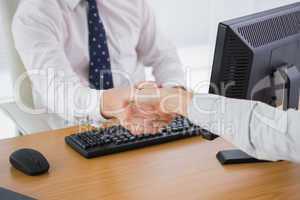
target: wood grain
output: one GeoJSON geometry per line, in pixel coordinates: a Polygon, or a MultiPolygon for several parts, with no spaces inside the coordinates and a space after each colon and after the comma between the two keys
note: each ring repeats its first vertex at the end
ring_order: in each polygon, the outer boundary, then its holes
{"type": "Polygon", "coordinates": [[[64,143],[64,137],[75,132],[80,128],[76,127],[57,131],[27,136],[19,138],[0,141],[0,186],[8,188],[42,200],[95,200],[121,200],[128,199],[132,200],[177,199],[205,200],[210,199],[247,199],[264,200],[269,199],[300,200],[300,165],[293,164],[286,162],[238,165],[222,167],[215,158],[216,152],[232,147],[221,139],[211,142],[205,141],[199,138],[194,138],[157,146],[89,160],[85,159],[75,152],[64,143]],[[23,147],[36,149],[42,152],[48,159],[51,165],[50,173],[39,177],[28,177],[12,168],[8,161],[9,155],[15,150],[23,147]]]}

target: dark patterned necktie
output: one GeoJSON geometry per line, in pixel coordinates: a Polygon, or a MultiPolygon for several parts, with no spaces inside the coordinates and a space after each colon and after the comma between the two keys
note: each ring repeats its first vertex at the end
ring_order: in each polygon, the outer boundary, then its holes
{"type": "Polygon", "coordinates": [[[97,4],[96,0],[88,0],[88,17],[89,39],[89,46],[90,62],[89,79],[90,87],[94,89],[100,90],[104,90],[113,88],[113,80],[111,68],[110,58],[105,29],[102,21],[99,15],[97,4]]]}

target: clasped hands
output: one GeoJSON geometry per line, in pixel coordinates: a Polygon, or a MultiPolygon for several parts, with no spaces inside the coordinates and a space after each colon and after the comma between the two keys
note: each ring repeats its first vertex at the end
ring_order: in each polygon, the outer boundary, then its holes
{"type": "Polygon", "coordinates": [[[115,88],[104,92],[102,96],[101,107],[102,115],[109,119],[117,119],[120,124],[129,130],[134,134],[152,133],[156,133],[171,122],[176,115],[181,115],[186,116],[187,112],[187,107],[191,100],[192,94],[181,88],[162,88],[152,82],[144,82],[135,87],[115,88]]]}

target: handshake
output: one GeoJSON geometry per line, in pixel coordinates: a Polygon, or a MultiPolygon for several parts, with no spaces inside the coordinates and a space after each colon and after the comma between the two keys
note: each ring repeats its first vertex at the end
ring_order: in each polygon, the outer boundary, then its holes
{"type": "Polygon", "coordinates": [[[156,133],[171,122],[176,115],[187,116],[187,109],[192,99],[192,93],[189,92],[181,88],[163,88],[152,82],[144,82],[135,87],[115,88],[104,92],[102,96],[101,107],[102,115],[106,118],[111,119],[115,119],[123,126],[129,130],[134,134],[152,133],[156,133]]]}

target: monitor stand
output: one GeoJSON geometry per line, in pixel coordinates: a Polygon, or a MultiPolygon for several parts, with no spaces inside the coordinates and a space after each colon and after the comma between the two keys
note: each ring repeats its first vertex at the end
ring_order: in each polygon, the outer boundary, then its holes
{"type": "MultiPolygon", "coordinates": [[[[275,80],[271,80],[275,83],[273,86],[275,90],[278,85],[276,85],[276,82],[280,82],[284,89],[283,109],[286,110],[290,109],[294,109],[298,110],[299,104],[299,100],[300,78],[300,72],[297,66],[291,65],[286,64],[276,69],[274,73],[270,76],[275,80]]],[[[235,150],[231,150],[221,151],[217,153],[217,158],[222,165],[234,164],[255,163],[267,162],[269,161],[259,160],[254,158],[248,155],[242,151],[237,149],[235,150]]]]}
{"type": "Polygon", "coordinates": [[[284,85],[285,91],[283,103],[283,108],[284,110],[293,109],[298,110],[299,106],[299,99],[300,79],[300,72],[297,66],[291,65],[284,65],[276,70],[274,73],[275,74],[274,79],[281,79],[284,85]]]}

